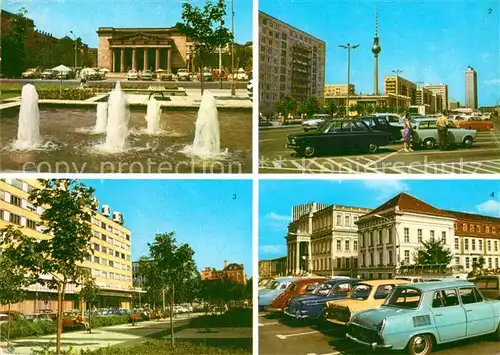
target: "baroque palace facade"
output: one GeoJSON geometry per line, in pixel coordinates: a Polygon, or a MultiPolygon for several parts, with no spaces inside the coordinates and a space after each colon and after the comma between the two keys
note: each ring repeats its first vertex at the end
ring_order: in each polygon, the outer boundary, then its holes
{"type": "MultiPolygon", "coordinates": [[[[96,307],[101,308],[111,307],[130,308],[132,293],[131,242],[131,232],[123,224],[123,216],[118,212],[111,212],[110,206],[103,205],[100,214],[97,210],[91,220],[93,237],[91,241],[93,254],[83,262],[82,266],[89,269],[96,281],[96,285],[100,288],[100,293],[96,307]]],[[[29,198],[30,191],[41,186],[36,179],[0,179],[0,228],[4,228],[9,225],[14,225],[22,229],[23,233],[36,239],[40,239],[44,236],[38,223],[43,212],[42,208],[36,208],[30,203],[29,198]]],[[[20,303],[12,305],[12,309],[25,313],[33,313],[41,309],[57,310],[57,292],[39,284],[29,286],[25,300],[20,303]]],[[[85,310],[85,306],[78,296],[79,288],[74,285],[68,285],[62,310],[77,309],[85,310]]]]}
{"type": "Polygon", "coordinates": [[[469,273],[474,262],[478,262],[481,257],[485,260],[484,269],[493,270],[500,270],[500,218],[472,214],[440,209],[405,193],[401,193],[374,209],[335,205],[327,205],[313,202],[292,207],[292,220],[288,227],[288,232],[285,238],[287,243],[287,275],[310,274],[329,276],[343,275],[365,279],[378,279],[393,278],[400,266],[414,264],[413,255],[423,242],[433,238],[441,240],[446,248],[452,252],[453,256],[450,266],[459,266],[469,273]]]}

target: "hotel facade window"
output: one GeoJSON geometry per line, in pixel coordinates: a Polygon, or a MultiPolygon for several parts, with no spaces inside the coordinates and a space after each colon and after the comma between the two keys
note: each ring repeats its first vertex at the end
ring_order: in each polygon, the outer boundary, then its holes
{"type": "Polygon", "coordinates": [[[418,243],[421,243],[422,241],[422,229],[418,229],[417,232],[418,243]]]}
{"type": "Polygon", "coordinates": [[[409,228],[405,227],[404,230],[404,241],[405,243],[409,243],[410,239],[409,232],[409,228]]]}

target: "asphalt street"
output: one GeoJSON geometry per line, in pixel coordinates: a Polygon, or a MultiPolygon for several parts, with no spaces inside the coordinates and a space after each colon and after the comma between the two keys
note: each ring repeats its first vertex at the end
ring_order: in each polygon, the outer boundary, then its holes
{"type": "MultiPolygon", "coordinates": [[[[154,80],[152,81],[128,81],[131,83],[151,83],[151,85],[166,84],[174,84],[181,87],[188,88],[200,88],[200,81],[160,81],[154,80]]],[[[51,79],[0,79],[1,84],[15,83],[24,84],[28,83],[41,84],[60,84],[61,80],[51,79]]],[[[204,82],[204,87],[208,89],[220,89],[220,82],[204,82]]],[[[81,84],[79,79],[72,79],[70,80],[63,80],[62,83],[66,85],[73,85],[77,86],[81,84]]],[[[96,81],[91,81],[91,83],[109,82],[113,83],[119,80],[127,80],[124,78],[108,78],[108,79],[96,81]]],[[[247,81],[236,81],[235,83],[236,89],[246,89],[247,85],[247,81]]],[[[224,81],[222,89],[231,89],[231,81],[224,81]]]]}
{"type": "Polygon", "coordinates": [[[386,173],[391,174],[400,174],[404,173],[413,174],[487,174],[500,173],[500,131],[497,127],[494,131],[478,131],[476,135],[476,141],[471,148],[456,147],[446,151],[434,150],[419,150],[412,152],[403,152],[403,143],[398,143],[381,148],[376,154],[370,154],[342,153],[342,155],[308,158],[296,157],[294,151],[285,147],[287,135],[303,131],[301,127],[281,127],[268,129],[259,129],[259,152],[260,160],[259,165],[261,173],[326,173],[349,174],[359,173],[376,174],[386,173]]]}
{"type": "MultiPolygon", "coordinates": [[[[277,354],[288,355],[363,355],[382,354],[385,352],[379,352],[375,353],[350,341],[344,337],[344,331],[339,327],[332,327],[325,330],[320,330],[313,326],[302,325],[298,326],[292,326],[285,324],[278,318],[268,318],[265,313],[260,313],[258,326],[259,332],[259,354],[264,355],[273,355],[277,354]]],[[[442,355],[491,355],[500,354],[500,346],[498,342],[487,336],[483,336],[465,341],[455,342],[440,346],[434,347],[433,354],[442,355]]],[[[397,354],[402,352],[391,352],[391,354],[397,354]]]]}

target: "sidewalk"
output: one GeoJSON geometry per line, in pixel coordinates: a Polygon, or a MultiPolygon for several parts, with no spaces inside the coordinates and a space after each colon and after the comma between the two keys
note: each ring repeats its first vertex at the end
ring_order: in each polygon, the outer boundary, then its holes
{"type": "MultiPolygon", "coordinates": [[[[223,327],[215,328],[211,327],[207,329],[205,328],[191,328],[183,329],[175,333],[175,339],[242,339],[252,339],[252,327],[244,327],[240,328],[236,327],[223,327]]],[[[166,336],[165,339],[170,339],[170,336],[166,336]]]]}
{"type": "MultiPolygon", "coordinates": [[[[94,350],[99,348],[118,345],[127,342],[139,340],[151,334],[163,331],[169,329],[170,323],[169,317],[168,319],[140,322],[133,327],[131,323],[93,329],[91,334],[84,331],[75,331],[62,334],[62,349],[72,348],[76,350],[92,349],[94,350]]],[[[32,350],[39,350],[45,347],[55,347],[56,335],[52,334],[44,336],[24,338],[20,339],[12,340],[11,343],[15,348],[15,355],[29,355],[32,350]]],[[[192,314],[190,318],[186,316],[179,316],[173,320],[174,327],[179,327],[188,324],[189,319],[197,316],[192,314]]],[[[6,349],[6,343],[1,343],[0,349],[6,349]]]]}

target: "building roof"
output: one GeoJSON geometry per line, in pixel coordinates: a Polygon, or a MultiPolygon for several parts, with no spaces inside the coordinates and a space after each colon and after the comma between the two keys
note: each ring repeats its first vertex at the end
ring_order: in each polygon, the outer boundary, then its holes
{"type": "Polygon", "coordinates": [[[463,220],[474,221],[478,221],[490,223],[500,224],[500,218],[488,216],[473,214],[469,213],[459,212],[448,210],[443,210],[446,212],[454,216],[458,219],[463,220]]]}
{"type": "Polygon", "coordinates": [[[447,211],[439,209],[416,198],[406,193],[400,193],[395,196],[366,215],[365,216],[375,215],[387,210],[394,209],[398,208],[399,211],[405,212],[409,212],[445,217],[453,217],[453,215],[447,211]]]}
{"type": "Polygon", "coordinates": [[[228,264],[224,269],[224,271],[235,270],[242,270],[244,269],[242,264],[232,263],[230,264],[228,264]]]}

